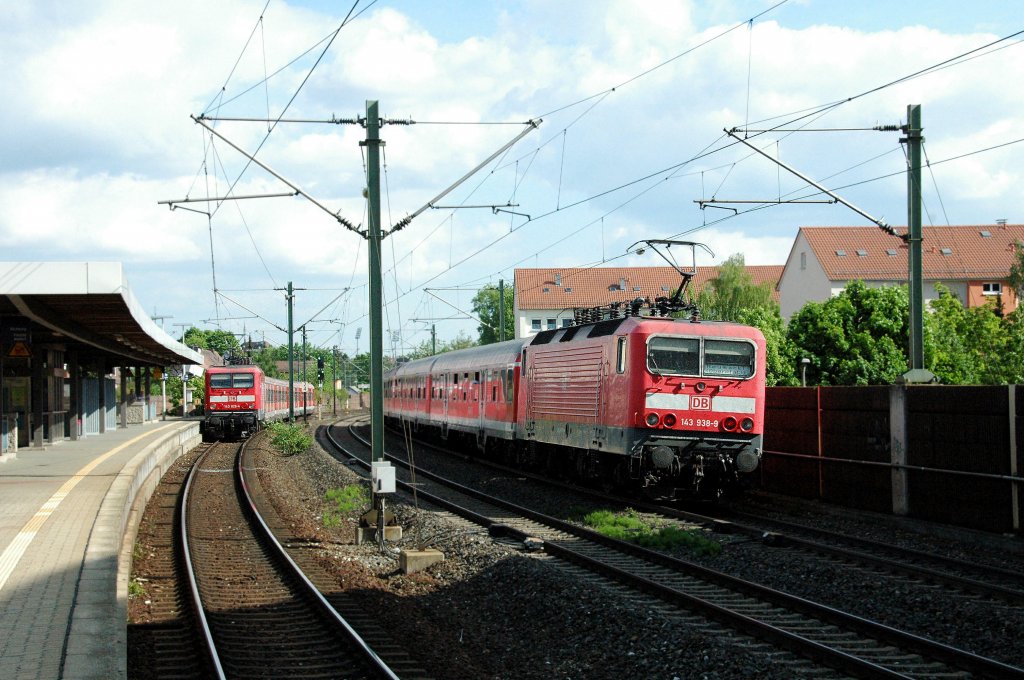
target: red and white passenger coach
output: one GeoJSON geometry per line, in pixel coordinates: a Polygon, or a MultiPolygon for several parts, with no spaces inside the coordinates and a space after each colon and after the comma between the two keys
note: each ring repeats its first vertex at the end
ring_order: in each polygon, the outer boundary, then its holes
{"type": "MultiPolygon", "coordinates": [[[[262,423],[287,418],[289,414],[288,381],[266,377],[261,369],[253,364],[209,368],[205,374],[204,420],[201,425],[203,441],[243,439],[256,432],[262,423]]],[[[312,412],[315,400],[314,388],[310,383],[296,382],[293,386],[295,415],[305,415],[312,412]]]]}
{"type": "Polygon", "coordinates": [[[738,324],[657,317],[632,316],[544,331],[533,337],[462,350],[405,363],[385,375],[385,416],[435,431],[441,438],[457,437],[474,441],[479,449],[504,459],[585,479],[637,487],[649,495],[715,497],[735,487],[742,473],[754,471],[761,457],[765,390],[765,340],[759,329],[738,324]]]}

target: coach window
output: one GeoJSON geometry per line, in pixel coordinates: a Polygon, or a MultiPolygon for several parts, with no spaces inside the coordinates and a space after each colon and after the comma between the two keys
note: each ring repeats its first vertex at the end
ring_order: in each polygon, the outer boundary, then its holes
{"type": "Polygon", "coordinates": [[[626,366],[626,345],[627,337],[619,337],[617,340],[617,352],[616,367],[617,373],[622,374],[625,372],[626,366]]]}
{"type": "Polygon", "coordinates": [[[647,358],[648,368],[652,373],[696,376],[700,375],[700,338],[688,338],[659,336],[650,338],[648,345],[647,358]]]}
{"type": "Polygon", "coordinates": [[[506,369],[504,383],[505,401],[511,404],[514,385],[514,369],[508,368],[510,369],[506,369]]]}
{"type": "Polygon", "coordinates": [[[749,342],[729,340],[709,340],[705,340],[704,357],[704,375],[711,377],[750,378],[754,373],[755,367],[755,346],[749,342]]]}

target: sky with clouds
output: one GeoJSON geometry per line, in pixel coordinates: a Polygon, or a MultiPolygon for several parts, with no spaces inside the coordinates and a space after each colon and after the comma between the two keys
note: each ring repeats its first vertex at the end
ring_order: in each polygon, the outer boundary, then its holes
{"type": "Polygon", "coordinates": [[[4,100],[0,118],[0,260],[122,261],[131,289],[144,308],[175,335],[185,323],[284,342],[286,283],[296,286],[295,324],[307,322],[309,342],[354,351],[368,346],[366,242],[332,216],[366,225],[364,128],[330,121],[364,116],[366,100],[376,100],[388,124],[383,127],[382,221],[386,227],[419,210],[534,122],[537,127],[434,205],[482,207],[428,208],[383,242],[386,346],[409,347],[428,339],[431,323],[443,339],[477,331],[468,315],[475,290],[503,279],[510,284],[516,267],[635,266],[664,264],[657,256],[629,251],[641,239],[681,238],[710,246],[697,264],[710,266],[740,252],[748,264],[784,264],[799,226],[870,224],[842,205],[784,202],[823,198],[802,181],[724,133],[738,127],[753,144],[893,225],[906,224],[906,163],[899,132],[872,131],[872,126],[904,124],[908,104],[921,104],[929,166],[924,173],[925,224],[1024,223],[1020,186],[1024,183],[1024,25],[1018,3],[999,0],[905,2],[817,0],[485,1],[226,0],[165,3],[94,0],[79,3],[0,0],[0,55],[4,100]],[[268,197],[207,203],[196,198],[281,194],[291,189],[231,146],[239,147],[310,196],[268,197]],[[193,121],[203,114],[216,135],[193,121]],[[160,202],[189,198],[173,210],[160,202]]]}

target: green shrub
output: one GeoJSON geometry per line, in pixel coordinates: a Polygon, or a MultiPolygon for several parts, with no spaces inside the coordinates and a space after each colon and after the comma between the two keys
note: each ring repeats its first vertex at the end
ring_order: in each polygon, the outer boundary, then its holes
{"type": "Polygon", "coordinates": [[[721,552],[721,545],[705,537],[701,531],[685,529],[673,524],[660,524],[643,519],[635,510],[628,509],[622,513],[617,513],[607,510],[594,511],[584,516],[583,523],[598,532],[609,537],[632,542],[647,548],[669,551],[684,547],[699,555],[715,556],[721,552]]]}
{"type": "Polygon", "coordinates": [[[365,486],[358,484],[352,484],[341,488],[331,489],[326,492],[326,500],[329,505],[325,509],[323,519],[324,526],[329,527],[338,526],[344,518],[359,511],[369,503],[369,496],[365,486]]]}
{"type": "Polygon", "coordinates": [[[311,446],[313,439],[311,435],[305,432],[301,426],[279,422],[271,422],[267,427],[272,445],[286,455],[292,455],[303,452],[311,446]]]}

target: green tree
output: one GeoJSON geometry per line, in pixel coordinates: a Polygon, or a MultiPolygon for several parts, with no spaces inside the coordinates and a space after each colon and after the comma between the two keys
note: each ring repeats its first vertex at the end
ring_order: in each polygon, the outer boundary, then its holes
{"type": "Polygon", "coordinates": [[[184,333],[182,342],[187,346],[202,349],[206,349],[208,348],[205,331],[204,331],[193,326],[188,328],[184,333]]]}
{"type": "Polygon", "coordinates": [[[772,296],[772,287],[768,282],[756,286],[746,269],[744,257],[740,252],[729,257],[719,268],[718,276],[708,282],[697,295],[695,300],[703,318],[714,320],[739,321],[741,313],[747,310],[759,308],[769,308],[776,306],[772,296]]]}
{"type": "MultiPolygon", "coordinates": [[[[498,342],[500,337],[499,312],[499,306],[500,292],[497,286],[489,284],[479,290],[472,300],[473,310],[480,322],[478,329],[480,346],[498,342]]],[[[504,288],[504,316],[505,340],[515,338],[513,305],[514,295],[511,285],[504,288]]]]}
{"type": "Polygon", "coordinates": [[[455,339],[448,341],[441,340],[434,343],[430,340],[425,340],[418,345],[415,349],[407,353],[405,357],[409,361],[428,357],[433,355],[470,347],[477,346],[478,342],[462,331],[461,331],[455,339]],[[436,353],[434,350],[434,344],[436,344],[436,353]]]}
{"type": "Polygon", "coordinates": [[[798,355],[809,357],[818,383],[824,385],[890,384],[907,371],[906,349],[909,329],[908,295],[906,286],[870,288],[860,281],[853,281],[837,296],[823,302],[809,302],[790,319],[787,334],[797,349],[798,355]]]}
{"type": "Polygon", "coordinates": [[[185,333],[183,343],[188,346],[215,351],[223,357],[230,356],[237,356],[241,347],[235,335],[228,331],[217,329],[205,331],[195,327],[190,327],[185,333]]]}
{"type": "Polygon", "coordinates": [[[926,363],[931,371],[946,384],[1003,384],[1020,373],[1015,365],[1020,363],[1019,355],[1014,352],[1013,344],[1016,319],[1004,320],[996,312],[996,306],[992,304],[968,309],[944,287],[938,286],[939,297],[931,302],[924,318],[924,344],[926,363]]]}
{"type": "Polygon", "coordinates": [[[234,356],[238,356],[240,352],[240,345],[234,334],[225,330],[215,329],[206,331],[206,348],[215,351],[223,357],[234,356]]]}
{"type": "Polygon", "coordinates": [[[1024,243],[1017,241],[1015,245],[1013,262],[1009,273],[1008,280],[1009,284],[1016,294],[1018,300],[1024,299],[1024,243]]]}

